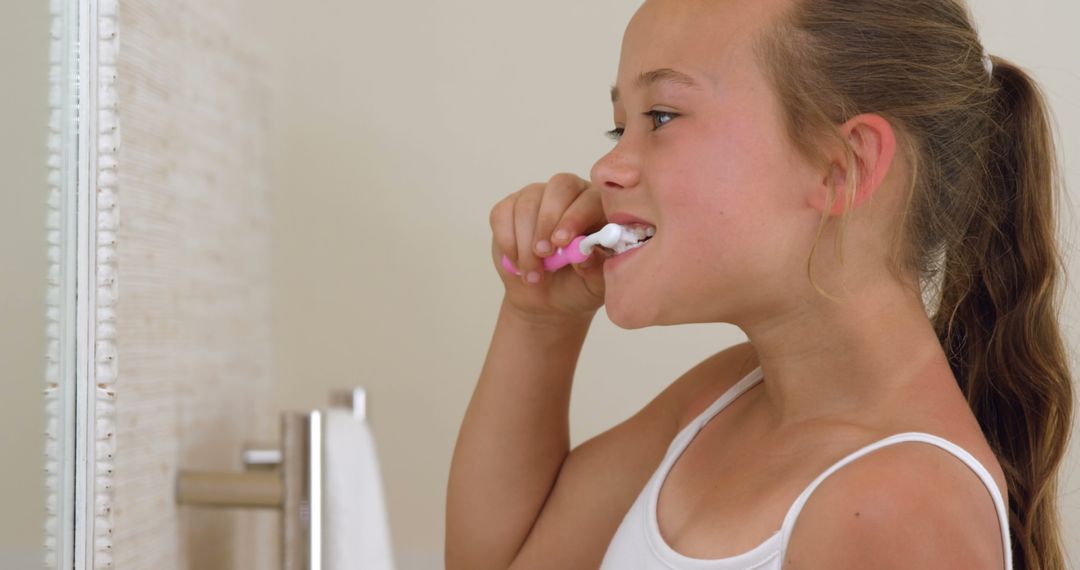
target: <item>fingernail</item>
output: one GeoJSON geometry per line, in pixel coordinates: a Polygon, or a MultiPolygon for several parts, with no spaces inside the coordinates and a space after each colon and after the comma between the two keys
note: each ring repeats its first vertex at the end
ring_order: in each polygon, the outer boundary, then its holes
{"type": "Polygon", "coordinates": [[[527,276],[527,282],[534,284],[540,282],[540,277],[539,273],[535,271],[530,271],[527,276]]]}
{"type": "Polygon", "coordinates": [[[551,249],[551,244],[546,240],[540,240],[536,245],[536,249],[539,253],[544,254],[549,253],[551,249]]]}
{"type": "Polygon", "coordinates": [[[556,241],[564,241],[569,239],[569,232],[564,229],[560,229],[553,236],[556,241]]]}

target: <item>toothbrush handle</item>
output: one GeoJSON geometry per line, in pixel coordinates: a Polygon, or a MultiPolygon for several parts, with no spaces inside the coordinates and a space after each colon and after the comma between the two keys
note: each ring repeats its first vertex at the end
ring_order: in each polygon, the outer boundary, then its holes
{"type": "MultiPolygon", "coordinates": [[[[576,238],[564,248],[563,247],[557,248],[556,252],[550,256],[543,258],[543,265],[548,272],[555,271],[568,264],[575,263],[579,263],[587,259],[591,254],[585,254],[581,252],[580,243],[587,236],[581,235],[576,238]]],[[[502,264],[507,271],[519,276],[521,272],[517,270],[507,256],[503,255],[502,264]]]]}

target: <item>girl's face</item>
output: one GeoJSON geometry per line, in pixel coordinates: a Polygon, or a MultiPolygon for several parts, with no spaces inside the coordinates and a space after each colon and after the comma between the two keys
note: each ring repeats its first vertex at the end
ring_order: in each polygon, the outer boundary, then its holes
{"type": "Polygon", "coordinates": [[[789,147],[784,137],[779,105],[754,61],[749,45],[755,34],[772,16],[779,2],[742,2],[711,0],[647,0],[632,18],[624,36],[613,102],[615,127],[623,130],[620,140],[591,169],[591,183],[601,189],[605,216],[628,212],[658,228],[653,238],[626,258],[610,257],[604,264],[606,311],[613,322],[623,328],[698,322],[740,322],[747,313],[760,317],[778,309],[776,299],[793,299],[806,280],[805,263],[822,213],[807,202],[810,190],[825,180],[789,147]]]}

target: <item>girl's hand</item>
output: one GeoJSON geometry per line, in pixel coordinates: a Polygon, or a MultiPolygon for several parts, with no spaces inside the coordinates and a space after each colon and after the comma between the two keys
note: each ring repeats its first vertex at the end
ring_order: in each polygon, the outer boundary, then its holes
{"type": "Polygon", "coordinates": [[[608,255],[595,246],[590,257],[580,264],[571,264],[553,272],[544,270],[542,258],[550,256],[559,247],[566,247],[576,236],[597,231],[605,225],[599,190],[584,179],[570,173],[559,173],[550,178],[548,182],[531,184],[497,202],[490,212],[490,224],[493,232],[492,253],[494,265],[505,286],[505,301],[522,317],[542,323],[589,320],[604,302],[604,282],[602,262],[608,255]],[[521,273],[520,277],[509,272],[500,263],[504,253],[521,273]],[[539,278],[535,283],[527,281],[530,273],[539,278]],[[545,241],[548,245],[546,251],[541,247],[545,241]]]}

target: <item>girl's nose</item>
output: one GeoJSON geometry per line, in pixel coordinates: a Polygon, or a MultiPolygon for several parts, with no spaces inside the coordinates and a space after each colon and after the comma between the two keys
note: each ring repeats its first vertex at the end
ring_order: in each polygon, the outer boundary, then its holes
{"type": "Polygon", "coordinates": [[[590,173],[592,185],[605,190],[611,190],[635,187],[638,183],[640,171],[636,160],[620,149],[618,144],[614,149],[599,159],[593,166],[590,173]]]}

